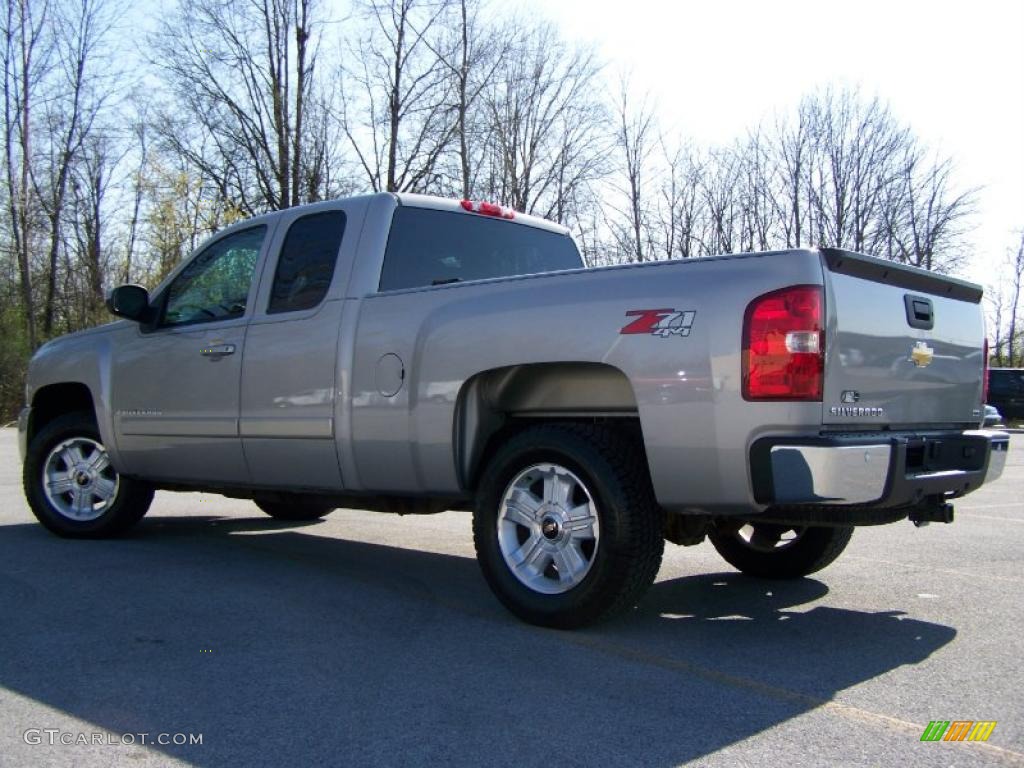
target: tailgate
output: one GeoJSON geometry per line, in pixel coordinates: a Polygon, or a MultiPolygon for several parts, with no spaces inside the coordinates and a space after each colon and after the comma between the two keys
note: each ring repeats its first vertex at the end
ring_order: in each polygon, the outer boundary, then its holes
{"type": "Polygon", "coordinates": [[[844,251],[823,248],[826,284],[827,330],[823,418],[825,424],[922,426],[977,425],[982,417],[982,395],[984,328],[979,285],[844,251]]]}

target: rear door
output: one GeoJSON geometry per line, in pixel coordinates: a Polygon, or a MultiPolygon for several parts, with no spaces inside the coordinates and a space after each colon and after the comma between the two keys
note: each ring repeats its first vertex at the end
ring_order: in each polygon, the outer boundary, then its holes
{"type": "Polygon", "coordinates": [[[822,251],[825,262],[827,327],[823,423],[920,427],[957,425],[977,426],[981,417],[984,330],[980,286],[848,252],[827,249],[822,251]]]}
{"type": "Polygon", "coordinates": [[[240,433],[254,484],[299,489],[339,489],[343,486],[335,440],[339,379],[337,369],[339,338],[343,331],[342,322],[346,288],[366,204],[357,199],[283,213],[272,245],[253,318],[247,333],[242,375],[240,433]]]}

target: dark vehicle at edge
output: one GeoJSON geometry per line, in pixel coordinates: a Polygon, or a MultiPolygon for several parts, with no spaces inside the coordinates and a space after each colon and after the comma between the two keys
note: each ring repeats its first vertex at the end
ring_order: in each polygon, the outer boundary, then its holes
{"type": "Polygon", "coordinates": [[[990,368],[989,373],[988,404],[995,406],[1006,420],[1024,420],[1024,368],[990,368]]]}

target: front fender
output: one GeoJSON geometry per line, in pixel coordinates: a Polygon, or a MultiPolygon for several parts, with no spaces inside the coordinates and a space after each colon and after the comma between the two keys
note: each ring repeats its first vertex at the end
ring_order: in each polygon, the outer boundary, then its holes
{"type": "Polygon", "coordinates": [[[128,327],[128,323],[117,323],[80,333],[57,338],[41,347],[30,361],[26,385],[26,401],[31,405],[43,388],[61,384],[81,384],[89,390],[101,439],[116,470],[121,467],[113,426],[113,411],[111,395],[112,352],[117,330],[128,327]]]}

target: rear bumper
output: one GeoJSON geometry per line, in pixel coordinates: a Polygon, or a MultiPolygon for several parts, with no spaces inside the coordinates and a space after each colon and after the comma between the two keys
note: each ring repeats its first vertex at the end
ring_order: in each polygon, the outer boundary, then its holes
{"type": "Polygon", "coordinates": [[[750,456],[755,501],[772,506],[861,506],[897,508],[917,504],[930,497],[957,498],[1001,476],[1005,464],[1010,436],[995,429],[912,433],[872,433],[861,435],[762,438],[753,444],[750,456]]]}
{"type": "Polygon", "coordinates": [[[18,422],[18,441],[20,456],[23,464],[27,453],[27,440],[29,425],[31,414],[31,407],[24,407],[19,415],[18,422]]]}

